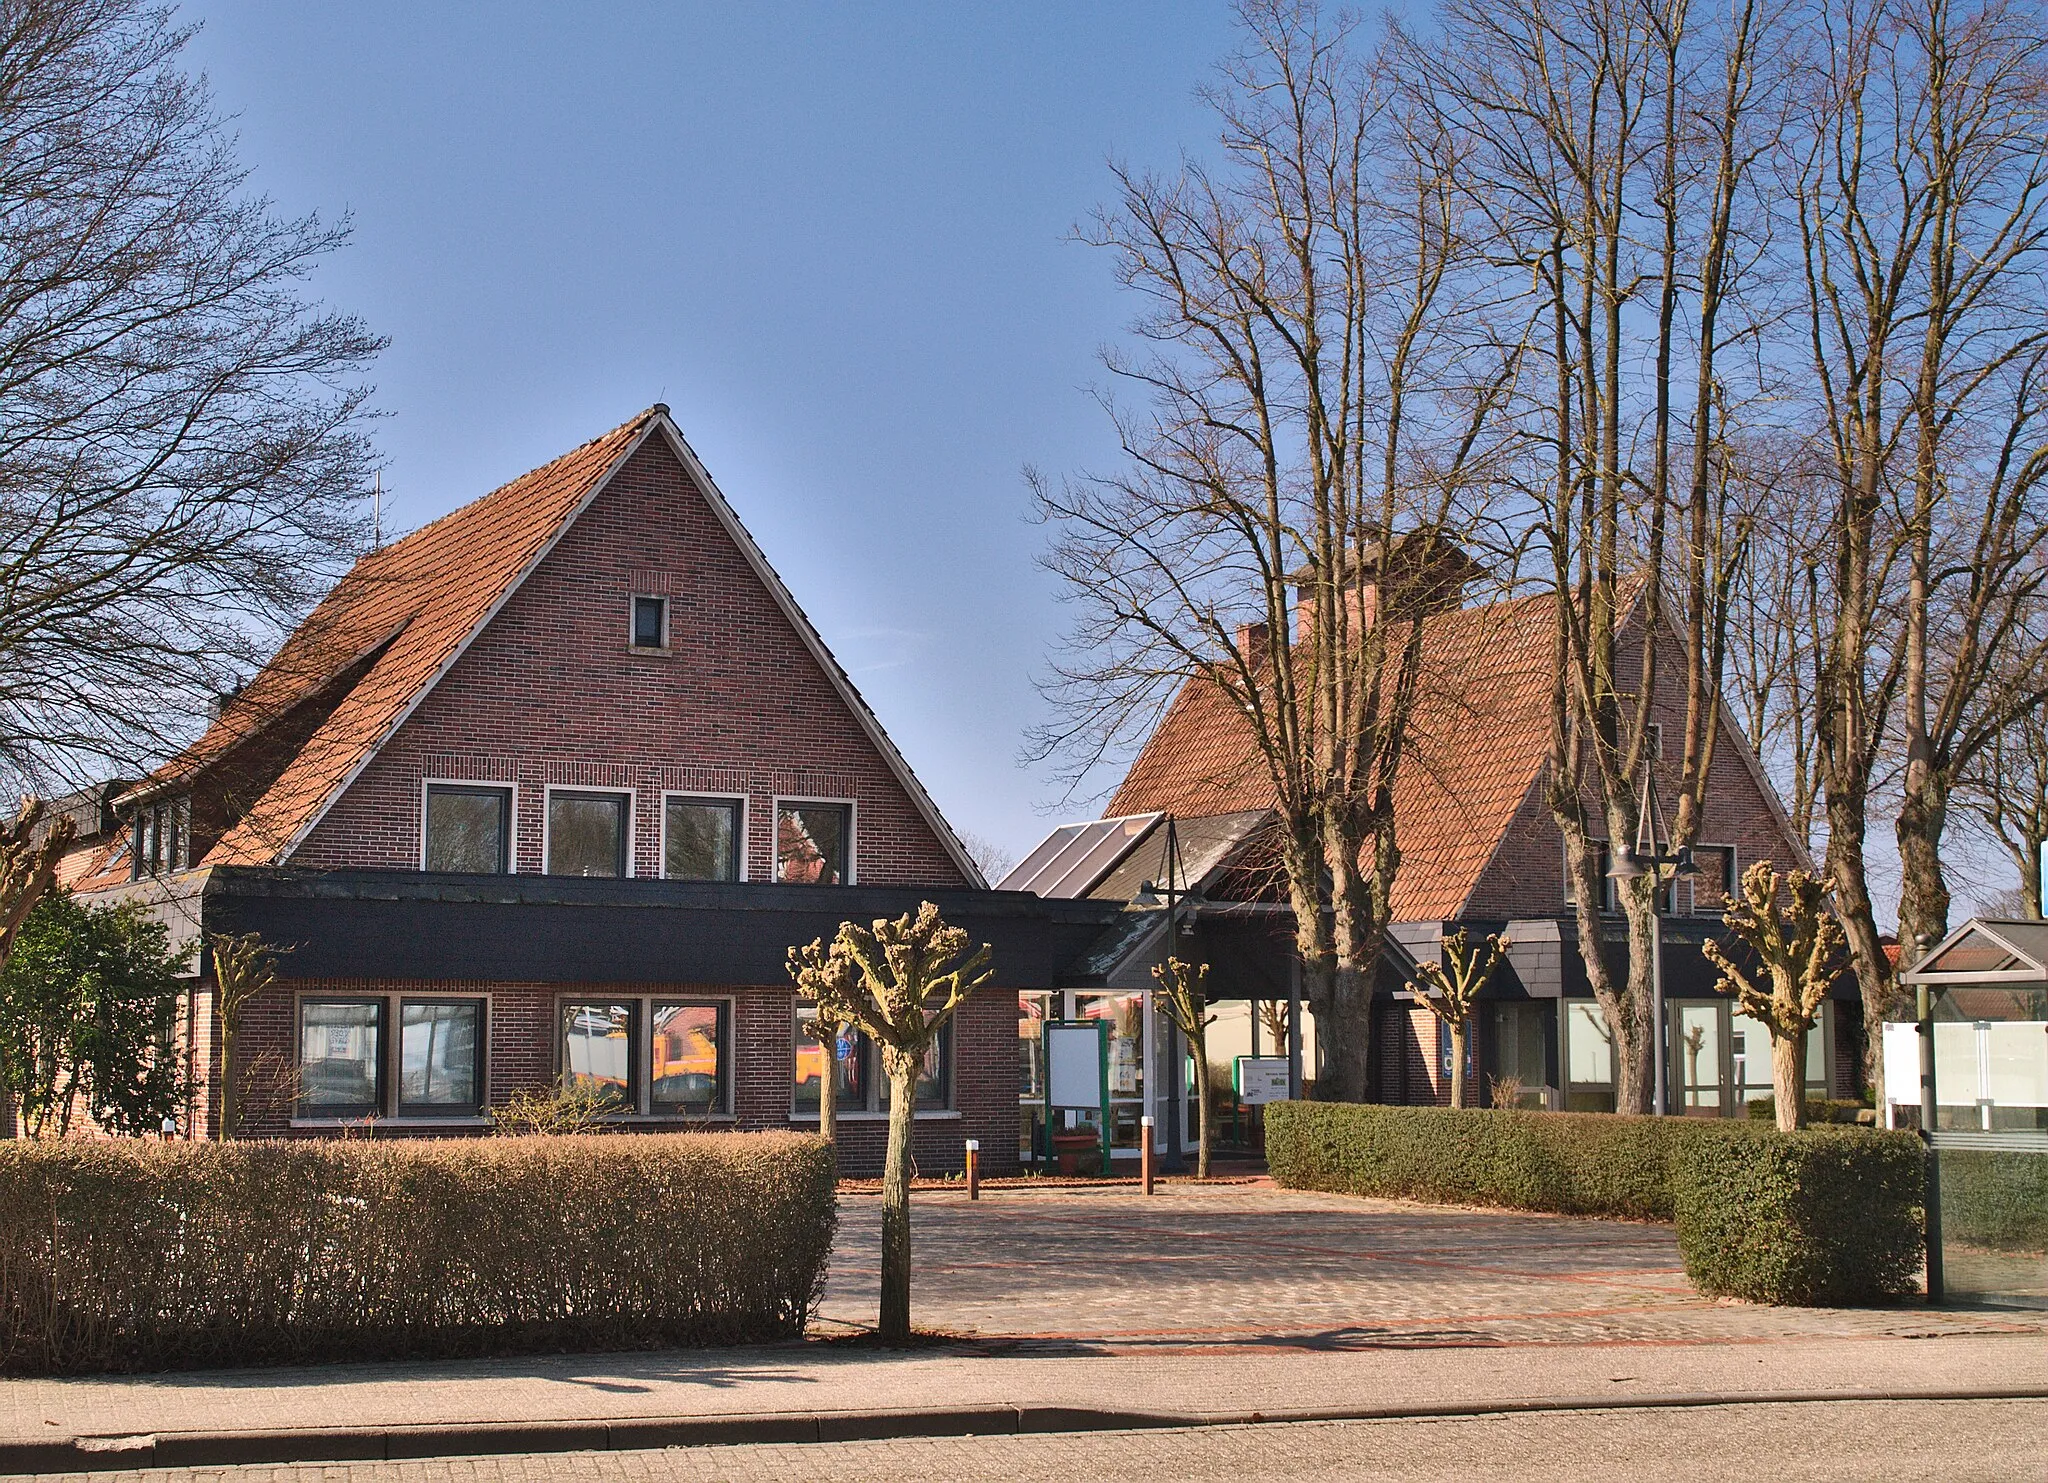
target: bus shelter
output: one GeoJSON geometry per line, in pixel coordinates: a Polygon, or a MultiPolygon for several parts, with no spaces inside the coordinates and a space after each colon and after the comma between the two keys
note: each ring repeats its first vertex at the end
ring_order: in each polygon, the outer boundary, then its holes
{"type": "Polygon", "coordinates": [[[1972,919],[1938,943],[1900,977],[1916,993],[1916,1021],[1883,1027],[1887,1124],[1918,1129],[1928,1148],[1928,1294],[2048,1308],[2048,922],[1972,919]]]}

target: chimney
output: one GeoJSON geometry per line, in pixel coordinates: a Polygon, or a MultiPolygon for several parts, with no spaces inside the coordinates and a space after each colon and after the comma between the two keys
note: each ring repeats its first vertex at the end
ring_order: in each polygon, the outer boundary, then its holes
{"type": "MultiPolygon", "coordinates": [[[[1351,615],[1355,630],[1361,633],[1385,616],[1401,620],[1454,610],[1462,605],[1464,588],[1483,573],[1483,568],[1441,534],[1412,531],[1385,540],[1375,539],[1362,543],[1351,560],[1341,598],[1351,615]]],[[[1306,641],[1314,627],[1318,567],[1312,562],[1291,575],[1297,586],[1296,626],[1298,639],[1306,641]]]]}
{"type": "Polygon", "coordinates": [[[1270,649],[1270,630],[1265,622],[1238,625],[1236,632],[1237,648],[1249,667],[1256,668],[1263,664],[1270,649]]]}

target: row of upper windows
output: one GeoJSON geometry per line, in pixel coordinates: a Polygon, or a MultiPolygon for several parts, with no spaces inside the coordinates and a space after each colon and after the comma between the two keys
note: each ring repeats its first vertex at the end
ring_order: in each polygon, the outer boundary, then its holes
{"type": "MultiPolygon", "coordinates": [[[[427,783],[423,808],[423,868],[430,871],[478,874],[510,874],[516,858],[515,790],[510,786],[464,783],[427,783]]],[[[546,793],[543,833],[544,872],[550,874],[620,879],[631,874],[633,795],[627,791],[551,787],[546,793]]],[[[668,879],[707,881],[745,880],[746,802],[744,798],[667,794],[661,800],[661,874],[668,879]]],[[[854,805],[848,801],[779,799],[775,801],[773,882],[801,884],[850,884],[854,879],[854,805]]]]}
{"type": "MultiPolygon", "coordinates": [[[[294,1116],[317,1121],[376,1117],[479,1117],[486,1104],[486,1000],[480,996],[307,997],[300,1001],[294,1116]]],[[[555,1050],[558,1085],[591,1094],[600,1104],[621,1115],[701,1117],[731,1116],[733,1067],[731,1000],[624,996],[558,1001],[555,1050]]],[[[890,1092],[869,1038],[851,1029],[821,1044],[815,1034],[815,1010],[799,1008],[793,1029],[791,1115],[817,1117],[822,1070],[828,1056],[836,1066],[837,1106],[848,1113],[887,1112],[890,1092]]],[[[943,1111],[951,1105],[951,1023],[928,1048],[914,1103],[919,1111],[943,1111]]]]}

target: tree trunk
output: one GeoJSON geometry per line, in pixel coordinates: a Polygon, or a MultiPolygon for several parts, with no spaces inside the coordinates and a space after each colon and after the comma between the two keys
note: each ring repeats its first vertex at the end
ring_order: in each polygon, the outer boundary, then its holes
{"type": "Polygon", "coordinates": [[[1450,1076],[1450,1106],[1454,1109],[1463,1109],[1466,1105],[1466,1047],[1469,1027],[1465,1020],[1449,1022],[1452,1054],[1452,1064],[1450,1076]]]}
{"type": "MultiPolygon", "coordinates": [[[[1885,1103],[1882,1060],[1882,1025],[1895,1008],[1896,991],[1891,960],[1886,955],[1867,888],[1862,833],[1865,817],[1860,794],[1848,788],[1838,792],[1831,787],[1826,800],[1829,828],[1827,873],[1834,890],[1834,905],[1848,943],[1863,1007],[1863,1080],[1879,1107],[1885,1103]]],[[[1911,962],[1912,943],[1902,942],[1902,959],[1911,962]]]]}
{"type": "Polygon", "coordinates": [[[1929,763],[1910,762],[1895,827],[1902,869],[1899,909],[1899,937],[1902,962],[1908,964],[1917,959],[1922,936],[1930,947],[1947,934],[1951,901],[1939,852],[1947,814],[1947,793],[1941,777],[1929,763]]]}
{"type": "Polygon", "coordinates": [[[236,1135],[238,1123],[233,1073],[233,1058],[237,1033],[235,1028],[223,1023],[220,1030],[219,1042],[220,1056],[219,1085],[219,1136],[224,1140],[232,1139],[236,1135]]]}
{"type": "Polygon", "coordinates": [[[823,1057],[820,1090],[820,1135],[829,1143],[833,1144],[835,1173],[837,1166],[836,1134],[837,1130],[837,1049],[839,1034],[836,1029],[826,1034],[823,1027],[814,1021],[814,1035],[818,1036],[823,1057]]]}
{"type": "Polygon", "coordinates": [[[1629,952],[1626,990],[1622,998],[1622,1024],[1609,1026],[1615,1032],[1617,1051],[1617,1113],[1647,1114],[1652,1110],[1656,1058],[1662,1051],[1659,1026],[1654,1023],[1653,960],[1658,947],[1656,934],[1662,929],[1655,906],[1656,883],[1647,876],[1638,882],[1624,884],[1618,892],[1627,925],[1629,952]]]}
{"type": "Polygon", "coordinates": [[[907,1342],[911,1334],[910,1313],[911,1245],[910,1214],[910,1182],[911,1148],[919,1059],[892,1047],[886,1054],[891,1090],[890,1116],[883,1193],[879,1334],[885,1342],[907,1342]]]}
{"type": "Polygon", "coordinates": [[[1774,1035],[1772,1042],[1773,1086],[1777,1127],[1782,1131],[1795,1131],[1805,1126],[1805,1067],[1808,1029],[1803,1025],[1790,1035],[1774,1035]]]}
{"type": "Polygon", "coordinates": [[[1198,1025],[1196,1034],[1190,1037],[1195,1061],[1195,1090],[1198,1098],[1197,1115],[1197,1178],[1205,1180],[1210,1177],[1212,1143],[1210,1073],[1206,1050],[1206,1027],[1198,1025]]]}

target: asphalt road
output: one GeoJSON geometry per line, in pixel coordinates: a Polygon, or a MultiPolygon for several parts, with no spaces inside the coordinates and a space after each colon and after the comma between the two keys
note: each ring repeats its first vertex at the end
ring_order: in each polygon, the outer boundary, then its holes
{"type": "Polygon", "coordinates": [[[1161,1479],[1230,1480],[1315,1478],[1336,1480],[1495,1479],[1526,1483],[1584,1479],[1751,1483],[1760,1478],[1798,1479],[1808,1483],[1932,1480],[1965,1483],[2048,1479],[2048,1404],[2036,1401],[1839,1402],[1816,1404],[1752,1404],[1670,1409],[1570,1412],[1471,1418],[1188,1428],[1175,1430],[435,1459],[417,1462],[334,1464],[69,1475],[77,1483],[465,1483],[556,1483],[562,1480],[628,1480],[633,1483],[736,1483],[893,1479],[1026,1480],[1161,1479]]]}

